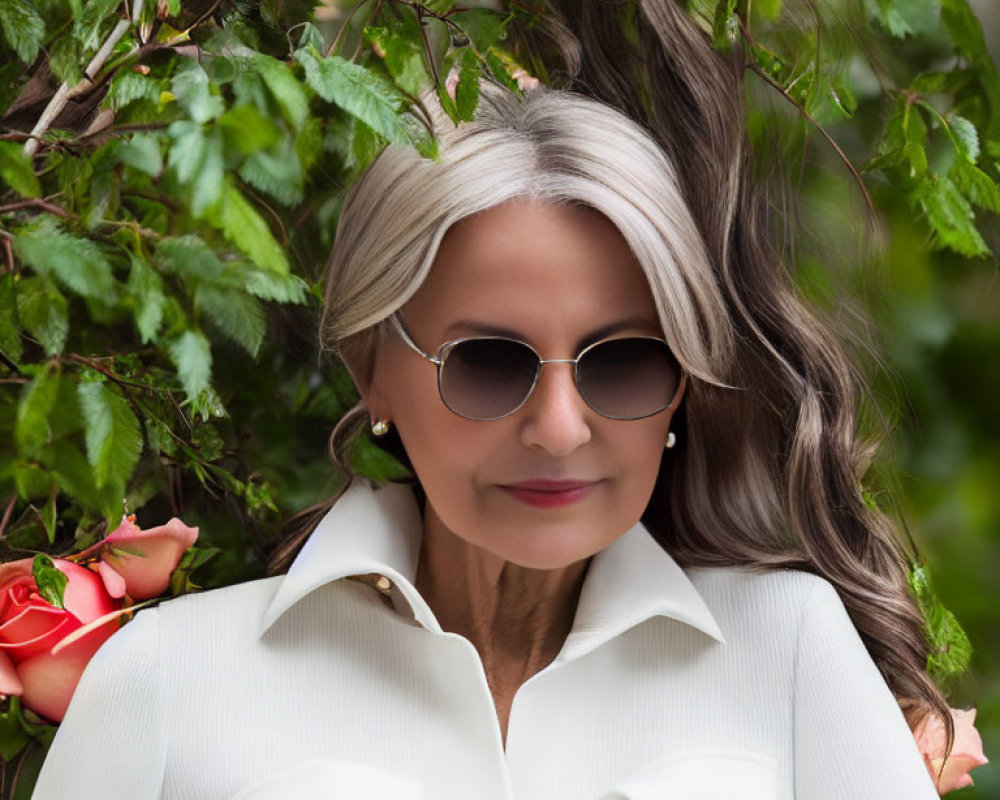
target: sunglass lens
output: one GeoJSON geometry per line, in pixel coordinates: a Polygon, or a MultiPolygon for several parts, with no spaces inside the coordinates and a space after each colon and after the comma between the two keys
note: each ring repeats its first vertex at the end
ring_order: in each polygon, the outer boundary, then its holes
{"type": "Polygon", "coordinates": [[[532,389],[538,367],[538,359],[535,353],[524,344],[500,338],[483,338],[463,341],[455,345],[447,355],[440,372],[440,386],[442,398],[453,411],[465,417],[486,420],[503,417],[519,407],[532,389]]]}
{"type": "Polygon", "coordinates": [[[622,338],[601,343],[585,353],[578,364],[579,386],[582,395],[591,408],[606,416],[622,419],[636,419],[651,415],[667,407],[675,395],[679,383],[680,369],[668,346],[662,341],[645,338],[622,338]]]}

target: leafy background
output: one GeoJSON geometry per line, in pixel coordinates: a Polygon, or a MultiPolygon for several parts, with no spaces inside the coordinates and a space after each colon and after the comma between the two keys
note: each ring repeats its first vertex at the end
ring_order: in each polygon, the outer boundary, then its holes
{"type": "MultiPolygon", "coordinates": [[[[122,514],[124,498],[146,528],[177,514],[202,530],[199,548],[175,576],[175,592],[258,578],[291,516],[338,489],[326,452],[327,433],[355,396],[343,369],[316,353],[321,273],[345,190],[386,141],[407,142],[434,156],[416,94],[433,83],[455,121],[474,114],[479,74],[512,87],[519,66],[553,84],[564,78],[560,55],[537,31],[549,4],[532,0],[466,4],[388,0],[319,4],[300,0],[0,0],[0,559],[73,552],[99,539],[122,514]],[[454,102],[440,88],[453,68],[459,77],[454,102]]],[[[867,482],[873,499],[901,516],[933,575],[936,592],[965,628],[974,645],[970,670],[948,680],[953,706],[977,705],[987,754],[1000,752],[1000,662],[996,578],[1000,564],[1000,314],[997,303],[1000,130],[1000,83],[987,45],[1000,42],[1000,21],[988,0],[971,7],[966,0],[687,1],[686,6],[721,49],[740,44],[747,52],[750,129],[762,175],[772,176],[777,236],[799,287],[853,339],[872,377],[871,417],[882,415],[892,434],[867,482]]],[[[0,714],[1,796],[27,798],[52,728],[4,704],[0,714]]],[[[372,477],[389,477],[400,468],[364,436],[353,446],[354,467],[372,477]]],[[[967,798],[1000,797],[1000,771],[991,765],[977,771],[967,798]]]]}

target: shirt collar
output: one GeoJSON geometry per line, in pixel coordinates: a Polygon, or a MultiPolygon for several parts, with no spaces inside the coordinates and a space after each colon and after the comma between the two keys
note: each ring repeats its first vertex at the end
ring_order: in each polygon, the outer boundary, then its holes
{"type": "MultiPolygon", "coordinates": [[[[289,569],[263,617],[260,633],[264,634],[286,611],[318,587],[342,578],[375,574],[387,576],[408,604],[416,622],[437,633],[442,630],[433,613],[414,586],[422,535],[422,519],[412,488],[392,483],[376,489],[360,479],[353,481],[314,530],[289,569]]],[[[573,626],[556,662],[577,658],[652,616],[670,617],[691,626],[723,644],[725,640],[712,614],[683,570],[655,541],[640,522],[593,558],[585,577],[573,626]]]]}

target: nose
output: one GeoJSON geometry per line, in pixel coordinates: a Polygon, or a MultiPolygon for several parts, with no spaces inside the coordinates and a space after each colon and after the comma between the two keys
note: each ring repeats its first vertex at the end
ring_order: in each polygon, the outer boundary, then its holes
{"type": "Polygon", "coordinates": [[[574,380],[572,364],[560,363],[542,364],[538,381],[530,396],[518,414],[521,418],[521,439],[527,447],[540,448],[557,457],[566,456],[591,439],[590,410],[579,393],[574,380]]]}

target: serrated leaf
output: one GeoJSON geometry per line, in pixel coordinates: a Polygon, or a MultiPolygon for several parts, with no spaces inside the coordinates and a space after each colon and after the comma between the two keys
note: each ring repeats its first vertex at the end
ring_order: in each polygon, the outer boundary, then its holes
{"type": "Polygon", "coordinates": [[[201,312],[201,318],[210,322],[255,358],[258,353],[266,332],[266,318],[263,308],[257,299],[240,289],[227,289],[201,284],[195,294],[195,301],[201,312]]]}
{"type": "Polygon", "coordinates": [[[29,500],[35,498],[47,496],[51,490],[53,477],[48,470],[44,469],[35,462],[19,462],[14,465],[14,481],[19,495],[23,498],[29,500]]]}
{"type": "Polygon", "coordinates": [[[244,283],[246,291],[261,299],[281,303],[302,304],[306,303],[306,284],[300,277],[293,275],[281,275],[277,273],[252,269],[248,269],[243,274],[244,283]]]}
{"type": "Polygon", "coordinates": [[[55,540],[55,532],[57,517],[56,499],[58,492],[52,490],[48,499],[41,509],[38,509],[38,514],[44,527],[49,544],[53,544],[55,540]]]}
{"type": "Polygon", "coordinates": [[[118,389],[100,382],[85,382],[78,385],[78,397],[84,422],[87,459],[93,469],[94,483],[99,490],[105,487],[125,487],[141,455],[143,442],[140,426],[128,403],[118,389]]]}
{"type": "Polygon", "coordinates": [[[296,50],[296,59],[304,66],[307,82],[323,99],[336,105],[364,122],[377,133],[392,142],[407,143],[409,139],[397,116],[404,106],[405,98],[381,75],[335,55],[325,58],[311,48],[296,50]]]}
{"type": "Polygon", "coordinates": [[[178,181],[189,188],[191,213],[196,218],[200,218],[219,203],[222,195],[224,180],[224,163],[221,131],[213,129],[206,133],[198,123],[182,120],[171,124],[168,131],[174,140],[168,154],[168,164],[175,169],[178,181]]]}
{"type": "Polygon", "coordinates": [[[24,197],[35,198],[41,196],[41,188],[33,167],[32,160],[25,154],[21,145],[13,142],[0,142],[0,180],[24,197]]]}
{"type": "Polygon", "coordinates": [[[430,83],[430,76],[425,65],[425,52],[422,42],[395,29],[371,26],[364,29],[365,38],[370,42],[375,53],[383,60],[388,71],[400,88],[412,95],[418,95],[422,88],[430,83]]]}
{"type": "Polygon", "coordinates": [[[265,117],[253,106],[244,104],[230,109],[221,116],[216,124],[223,133],[227,144],[232,150],[247,155],[272,146],[278,141],[280,134],[275,124],[269,119],[265,117]]]}
{"type": "Polygon", "coordinates": [[[41,275],[51,276],[77,294],[107,302],[112,299],[114,282],[110,263],[96,243],[62,230],[52,217],[44,216],[34,226],[22,229],[13,236],[13,247],[17,256],[41,275]]]}
{"type": "Polygon", "coordinates": [[[90,0],[82,5],[81,13],[75,17],[73,28],[73,36],[85,50],[96,50],[103,40],[109,26],[109,18],[116,12],[120,10],[121,0],[90,0]]]}
{"type": "Polygon", "coordinates": [[[39,553],[33,558],[32,572],[40,595],[51,605],[60,609],[64,608],[64,594],[68,581],[68,577],[56,567],[51,557],[43,553],[39,553]]]}
{"type": "Polygon", "coordinates": [[[49,469],[59,489],[69,494],[81,508],[96,511],[110,521],[120,518],[122,494],[117,486],[109,486],[99,490],[95,485],[93,471],[85,455],[68,439],[55,440],[51,447],[46,450],[43,461],[49,469]]]}
{"type": "Polygon", "coordinates": [[[16,363],[20,361],[23,351],[20,329],[17,318],[17,303],[15,285],[15,276],[10,273],[0,277],[0,351],[12,361],[16,363]]]}
{"type": "Polygon", "coordinates": [[[225,237],[248,256],[257,266],[282,274],[287,274],[289,270],[287,259],[281,247],[275,239],[265,221],[239,190],[227,182],[222,191],[222,201],[209,220],[222,232],[225,237]]]}
{"type": "Polygon", "coordinates": [[[976,227],[974,213],[968,201],[958,188],[949,178],[936,176],[926,176],[918,185],[912,197],[919,203],[937,237],[935,244],[940,247],[947,247],[962,255],[973,257],[987,255],[989,250],[976,227]]]}
{"type": "Polygon", "coordinates": [[[991,177],[972,163],[963,159],[958,159],[948,175],[959,189],[973,204],[1000,215],[1000,189],[991,177]]]}
{"type": "Polygon", "coordinates": [[[45,22],[33,5],[26,0],[0,0],[0,31],[10,47],[15,51],[24,63],[29,64],[33,62],[45,37],[45,22]]]}
{"type": "Polygon", "coordinates": [[[210,79],[200,64],[192,60],[186,60],[185,66],[175,74],[171,83],[171,90],[180,105],[194,122],[202,124],[217,118],[223,113],[225,106],[222,98],[213,93],[210,79]]]}
{"type": "Polygon", "coordinates": [[[159,136],[151,134],[137,134],[133,136],[119,147],[116,154],[119,161],[152,177],[158,176],[163,169],[164,165],[159,136]]]}
{"type": "Polygon", "coordinates": [[[304,175],[293,143],[288,139],[284,139],[278,147],[270,151],[263,150],[253,153],[241,166],[239,172],[241,178],[255,188],[269,195],[282,204],[288,206],[294,205],[302,200],[304,188],[304,175]]]}
{"type": "Polygon", "coordinates": [[[162,279],[147,261],[138,255],[132,252],[130,278],[127,286],[129,294],[134,298],[134,318],[143,344],[147,344],[154,339],[161,325],[165,300],[162,279]]]}
{"type": "Polygon", "coordinates": [[[296,129],[301,129],[308,119],[308,96],[305,89],[293,75],[288,64],[263,54],[255,54],[253,63],[263,81],[274,98],[286,119],[296,129]]]}
{"type": "Polygon", "coordinates": [[[209,388],[211,376],[212,360],[210,346],[206,337],[198,331],[188,330],[168,345],[168,351],[171,359],[176,366],[177,372],[188,398],[193,400],[197,396],[209,388]]]}
{"type": "Polygon", "coordinates": [[[41,343],[47,355],[51,356],[60,353],[64,347],[69,330],[68,313],[68,302],[51,280],[43,276],[33,276],[21,279],[17,285],[17,312],[22,325],[27,332],[41,343]]]}
{"type": "Polygon", "coordinates": [[[161,270],[191,277],[202,280],[215,281],[224,273],[224,266],[215,251],[197,236],[187,235],[163,239],[158,243],[154,256],[154,260],[161,270]]]}
{"type": "Polygon", "coordinates": [[[158,103],[162,91],[164,87],[161,81],[156,78],[129,71],[123,71],[112,80],[107,99],[112,109],[117,112],[137,101],[145,101],[151,103],[158,103]]]}
{"type": "Polygon", "coordinates": [[[487,8],[462,8],[449,15],[452,22],[461,28],[464,33],[479,52],[483,53],[496,45],[506,37],[506,24],[507,16],[493,9],[487,8]]]}
{"type": "Polygon", "coordinates": [[[472,120],[479,101],[479,79],[481,75],[481,67],[480,62],[471,48],[465,48],[460,64],[459,78],[455,92],[455,101],[457,113],[459,118],[466,121],[472,120]]]}
{"type": "Polygon", "coordinates": [[[47,445],[51,438],[50,414],[55,406],[58,395],[61,373],[57,362],[50,362],[39,369],[32,380],[22,388],[17,410],[15,436],[19,454],[26,458],[33,457],[47,445]]]}
{"type": "Polygon", "coordinates": [[[995,71],[980,23],[968,0],[940,0],[941,20],[959,50],[975,65],[995,71]]]}
{"type": "Polygon", "coordinates": [[[72,86],[82,79],[82,70],[85,63],[80,43],[77,39],[69,36],[56,36],[49,46],[49,66],[58,79],[72,86]]]}
{"type": "Polygon", "coordinates": [[[352,118],[350,131],[351,133],[349,155],[347,166],[361,172],[368,168],[386,144],[386,140],[378,134],[358,118],[352,118]]]}
{"type": "Polygon", "coordinates": [[[951,115],[947,120],[955,147],[959,154],[973,164],[978,160],[980,149],[978,132],[974,124],[966,118],[958,115],[951,115]]]}

